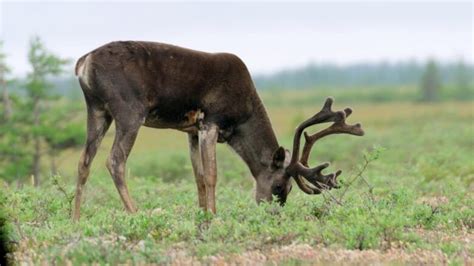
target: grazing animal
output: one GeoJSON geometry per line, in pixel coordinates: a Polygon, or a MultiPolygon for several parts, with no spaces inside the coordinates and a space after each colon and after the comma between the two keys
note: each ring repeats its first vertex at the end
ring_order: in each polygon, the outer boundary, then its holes
{"type": "Polygon", "coordinates": [[[136,208],[129,194],[125,179],[126,162],[141,126],[176,129],[188,134],[190,154],[198,192],[199,207],[216,213],[215,191],[217,175],[216,166],[216,143],[227,143],[246,163],[256,181],[256,202],[272,200],[274,194],[283,205],[291,188],[291,178],[295,179],[298,186],[307,194],[318,194],[323,190],[337,187],[336,178],[341,172],[325,175],[320,172],[329,165],[323,164],[314,168],[307,168],[308,157],[312,146],[316,140],[329,134],[340,133],[364,135],[360,125],[345,125],[345,118],[352,113],[349,108],[338,112],[331,111],[332,99],[327,99],[323,109],[296,129],[292,154],[279,146],[266,111],[258,95],[246,65],[235,55],[227,53],[207,53],[161,43],[134,41],[119,41],[106,44],[81,57],[78,61],[75,69],[87,106],[87,140],[78,165],[78,177],[73,218],[78,221],[80,214],[81,196],[88,177],[91,164],[103,137],[114,119],[116,125],[115,140],[106,164],[127,212],[134,213],[136,208]],[[304,129],[312,125],[326,122],[334,122],[332,126],[311,136],[305,134],[306,142],[301,159],[299,155],[300,139],[304,129]]]}

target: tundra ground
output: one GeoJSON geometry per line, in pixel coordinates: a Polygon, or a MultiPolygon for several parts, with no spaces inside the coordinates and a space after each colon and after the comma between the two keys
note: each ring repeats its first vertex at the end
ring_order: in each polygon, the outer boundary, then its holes
{"type": "MultiPolygon", "coordinates": [[[[139,264],[148,263],[203,264],[246,263],[321,264],[326,262],[364,264],[472,264],[474,251],[474,124],[474,102],[429,104],[393,103],[350,104],[355,111],[349,120],[362,123],[366,134],[363,138],[343,135],[329,137],[314,145],[311,166],[327,160],[333,164],[328,171],[342,170],[342,188],[319,195],[307,196],[294,185],[285,208],[274,204],[256,205],[253,199],[253,181],[244,164],[223,144],[218,149],[219,172],[217,193],[218,213],[212,217],[197,208],[197,195],[187,148],[187,136],[181,133],[142,128],[128,164],[128,185],[140,211],[133,215],[126,214],[104,163],[113,137],[113,130],[108,134],[94,163],[86,190],[80,223],[72,223],[70,216],[78,151],[69,151],[62,155],[61,176],[45,177],[42,186],[36,189],[27,184],[19,188],[16,183],[2,185],[2,204],[9,222],[10,246],[15,249],[11,257],[16,262],[81,263],[128,263],[139,264]]],[[[270,117],[282,145],[291,149],[292,132],[297,124],[319,110],[324,99],[288,104],[268,96],[264,100],[268,106],[270,117]]],[[[334,109],[342,109],[346,105],[337,103],[334,109]]]]}

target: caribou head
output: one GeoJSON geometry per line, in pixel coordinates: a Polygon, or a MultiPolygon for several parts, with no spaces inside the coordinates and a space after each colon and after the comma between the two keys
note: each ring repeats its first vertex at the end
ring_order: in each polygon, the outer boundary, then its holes
{"type": "Polygon", "coordinates": [[[363,136],[364,132],[359,123],[352,125],[346,124],[345,120],[352,112],[352,108],[347,108],[342,111],[332,111],[333,98],[327,98],[322,109],[310,118],[300,124],[296,129],[293,142],[293,147],[290,158],[290,153],[281,146],[274,152],[271,165],[267,170],[262,172],[262,177],[257,178],[257,199],[268,200],[272,195],[276,196],[282,206],[286,201],[288,195],[292,188],[291,179],[293,178],[300,189],[307,194],[319,194],[324,190],[336,189],[339,188],[337,177],[341,174],[341,170],[326,175],[321,172],[331,164],[323,163],[313,168],[308,167],[308,161],[312,148],[316,141],[326,136],[334,134],[349,134],[359,136],[363,136]],[[313,125],[332,122],[331,126],[311,135],[307,134],[304,130],[313,125]],[[300,140],[303,133],[304,132],[305,143],[300,157],[300,140]]]}

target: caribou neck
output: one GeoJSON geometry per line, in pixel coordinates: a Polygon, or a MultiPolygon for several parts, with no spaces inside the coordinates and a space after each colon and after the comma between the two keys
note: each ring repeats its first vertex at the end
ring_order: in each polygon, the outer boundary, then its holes
{"type": "Polygon", "coordinates": [[[254,112],[247,121],[239,126],[229,142],[230,146],[237,152],[249,168],[253,176],[256,177],[271,164],[273,153],[279,146],[269,118],[263,105],[259,99],[258,100],[255,105],[254,112]]]}

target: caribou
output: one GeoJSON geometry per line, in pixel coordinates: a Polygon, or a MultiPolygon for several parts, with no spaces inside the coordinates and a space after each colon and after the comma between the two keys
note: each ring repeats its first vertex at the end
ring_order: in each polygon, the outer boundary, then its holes
{"type": "Polygon", "coordinates": [[[319,112],[299,125],[296,129],[291,153],[279,145],[265,108],[257,92],[247,67],[238,56],[228,53],[208,53],[157,42],[129,41],[118,41],[106,44],[84,55],[77,61],[75,72],[83,92],[87,108],[87,139],[78,166],[78,173],[73,220],[79,220],[82,193],[89,175],[90,167],[98,148],[112,121],[115,121],[115,138],[106,164],[126,210],[131,213],[136,212],[137,208],[130,196],[125,179],[126,162],[141,126],[172,129],[187,133],[192,166],[197,187],[199,206],[209,212],[216,213],[216,143],[227,143],[244,161],[256,182],[256,202],[271,201],[274,195],[283,206],[292,187],[292,178],[302,191],[308,194],[319,194],[324,190],[339,188],[337,178],[342,171],[323,175],[322,170],[328,167],[328,162],[312,168],[308,167],[308,159],[314,143],[321,138],[333,134],[348,134],[360,136],[364,134],[360,124],[349,125],[344,122],[353,111],[349,108],[339,111],[332,111],[333,100],[328,98],[319,112]],[[311,125],[333,122],[328,128],[311,135],[303,131],[311,125]],[[300,156],[300,140],[304,132],[305,142],[300,156]]]}

